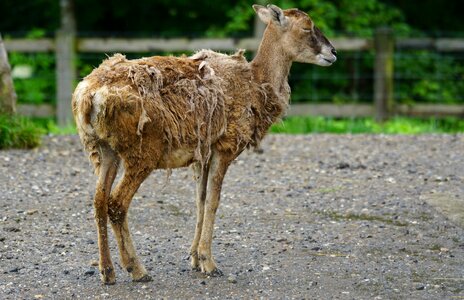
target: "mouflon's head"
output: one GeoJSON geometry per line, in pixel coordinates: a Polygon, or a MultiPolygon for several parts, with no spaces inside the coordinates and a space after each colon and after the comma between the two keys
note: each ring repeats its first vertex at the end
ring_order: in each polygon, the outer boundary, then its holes
{"type": "Polygon", "coordinates": [[[336,56],[337,52],[331,43],[315,25],[307,13],[296,9],[291,9],[283,10],[274,5],[263,6],[259,5],[253,5],[253,8],[261,20],[268,25],[267,30],[272,30],[272,34],[280,35],[281,45],[294,62],[310,63],[322,66],[330,66],[337,60],[336,56]]]}

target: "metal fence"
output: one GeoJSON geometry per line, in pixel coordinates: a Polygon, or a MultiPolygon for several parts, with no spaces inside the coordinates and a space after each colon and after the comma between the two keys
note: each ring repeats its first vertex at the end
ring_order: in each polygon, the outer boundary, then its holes
{"type": "MultiPolygon", "coordinates": [[[[450,57],[459,64],[463,64],[464,39],[427,38],[413,39],[396,39],[390,30],[380,29],[373,39],[349,38],[340,37],[331,39],[340,54],[339,62],[343,68],[337,72],[330,68],[323,71],[320,67],[294,66],[290,80],[294,88],[292,108],[288,111],[290,115],[319,115],[339,117],[360,116],[375,116],[380,120],[392,115],[435,116],[464,116],[464,105],[448,104],[446,91],[441,91],[441,86],[450,83],[450,89],[459,85],[464,73],[448,74],[439,67],[450,57]],[[394,66],[402,66],[405,62],[421,64],[424,58],[435,68],[423,78],[413,70],[396,72],[394,66]],[[433,100],[417,104],[411,93],[412,82],[424,80],[423,90],[414,91],[433,100]]],[[[56,39],[13,39],[5,40],[7,51],[15,53],[48,53],[54,56],[54,64],[56,68],[56,95],[48,95],[57,99],[57,108],[47,105],[38,106],[20,105],[18,111],[28,115],[43,116],[56,114],[62,124],[70,121],[70,97],[77,73],[76,66],[72,63],[75,58],[88,64],[96,65],[109,53],[118,52],[141,55],[148,55],[161,52],[178,52],[193,51],[204,48],[230,52],[240,48],[256,51],[260,42],[259,38],[190,39],[183,38],[161,39],[86,38],[74,38],[75,34],[62,36],[58,34],[56,39]]],[[[414,88],[420,89],[420,84],[414,88]]]]}

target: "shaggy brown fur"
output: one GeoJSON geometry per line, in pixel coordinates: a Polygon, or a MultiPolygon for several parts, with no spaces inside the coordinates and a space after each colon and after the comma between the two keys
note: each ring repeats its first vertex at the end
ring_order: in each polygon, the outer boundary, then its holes
{"type": "Polygon", "coordinates": [[[290,94],[287,78],[292,61],[297,60],[321,64],[321,56],[327,61],[335,62],[335,56],[320,51],[316,54],[313,49],[334,49],[327,40],[309,38],[300,40],[304,27],[313,26],[308,16],[297,10],[288,10],[284,12],[275,6],[253,6],[260,17],[268,26],[256,58],[249,64],[245,58],[242,50],[230,56],[204,49],[190,57],[151,57],[128,61],[121,53],[106,60],[78,85],[73,95],[73,111],[82,142],[99,177],[94,201],[96,222],[99,236],[100,267],[103,283],[112,284],[115,280],[107,239],[107,220],[110,219],[119,247],[122,265],[130,272],[134,281],[148,281],[150,277],[136,255],[127,223],[127,211],[133,196],[144,179],[155,169],[168,169],[188,166],[192,164],[197,182],[197,224],[191,249],[192,267],[208,274],[219,274],[211,252],[212,233],[223,178],[230,163],[247,147],[257,147],[270,125],[280,118],[287,107],[290,94]],[[121,160],[124,167],[124,175],[116,187],[111,189],[121,160]]]}

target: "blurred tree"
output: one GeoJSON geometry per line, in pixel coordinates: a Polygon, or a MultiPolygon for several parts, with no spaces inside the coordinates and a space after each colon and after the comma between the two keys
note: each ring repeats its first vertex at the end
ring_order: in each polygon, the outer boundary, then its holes
{"type": "Polygon", "coordinates": [[[0,113],[4,113],[11,114],[15,113],[16,99],[16,95],[13,84],[11,76],[11,69],[8,60],[7,54],[1,35],[0,36],[0,113]]]}
{"type": "MultiPolygon", "coordinates": [[[[87,35],[128,35],[132,36],[141,35],[151,35],[178,36],[188,34],[194,36],[203,35],[212,23],[220,27],[226,23],[225,12],[233,9],[233,1],[221,1],[211,5],[211,1],[203,0],[192,1],[182,0],[173,1],[163,0],[154,1],[146,0],[131,1],[115,0],[103,0],[99,1],[85,0],[78,0],[75,4],[78,32],[87,35]]],[[[2,0],[0,4],[0,11],[9,12],[0,18],[0,28],[10,35],[23,35],[32,30],[38,28],[44,29],[48,36],[52,36],[59,26],[59,0],[42,0],[28,1],[2,0]]]]}
{"type": "MultiPolygon", "coordinates": [[[[176,36],[209,37],[230,36],[240,37],[253,35],[254,25],[254,13],[251,6],[256,0],[224,0],[213,3],[208,0],[142,0],[134,1],[112,0],[76,0],[77,31],[79,35],[144,37],[153,36],[171,37],[176,36]]],[[[297,7],[309,13],[317,25],[328,35],[371,36],[376,27],[388,25],[395,30],[395,35],[417,35],[450,31],[464,31],[464,24],[461,20],[464,4],[463,0],[424,0],[420,2],[396,0],[275,0],[271,2],[284,8],[297,7]]],[[[293,91],[293,101],[332,101],[336,102],[357,101],[372,101],[372,73],[373,53],[364,51],[353,53],[340,53],[340,60],[329,70],[304,66],[295,65],[290,79],[293,91]]],[[[463,71],[461,54],[448,54],[449,60],[429,56],[418,57],[416,53],[398,53],[395,71],[403,77],[396,86],[395,94],[404,102],[463,102],[463,71]]],[[[59,0],[32,0],[26,1],[0,0],[0,10],[3,14],[0,20],[0,29],[7,36],[16,35],[30,37],[54,36],[59,26],[59,0]]],[[[15,80],[16,89],[23,102],[43,102],[54,94],[53,74],[50,70],[54,63],[53,56],[43,53],[34,56],[11,53],[10,63],[33,65],[34,78],[26,80],[15,80]]],[[[85,60],[86,65],[79,70],[85,75],[101,60],[100,56],[95,56],[95,61],[85,60]]]]}
{"type": "Polygon", "coordinates": [[[2,12],[2,16],[0,19],[0,29],[4,33],[22,35],[26,35],[28,32],[38,28],[51,32],[57,29],[59,25],[59,0],[43,0],[25,1],[3,0],[0,3],[0,12],[2,12]]]}
{"type": "Polygon", "coordinates": [[[204,35],[204,31],[212,24],[216,24],[220,26],[225,23],[224,12],[232,8],[231,1],[220,1],[211,6],[211,1],[203,0],[191,1],[183,0],[171,1],[167,0],[149,1],[135,1],[129,2],[122,0],[108,0],[96,2],[92,0],[81,0],[76,2],[76,11],[78,18],[78,27],[79,31],[90,32],[105,32],[113,34],[129,34],[173,36],[188,35],[196,36],[200,35],[204,35]],[[88,11],[88,6],[93,8],[91,12],[88,11]]]}
{"type": "MultiPolygon", "coordinates": [[[[389,26],[393,28],[397,34],[401,35],[408,34],[410,30],[409,26],[405,23],[403,15],[401,11],[378,0],[365,0],[361,1],[341,0],[277,0],[273,2],[283,8],[288,8],[297,7],[302,10],[308,12],[319,28],[329,36],[333,36],[335,32],[343,32],[344,34],[360,36],[371,36],[376,27],[383,26],[389,26]]],[[[226,14],[228,21],[222,29],[216,26],[210,28],[209,35],[228,35],[239,32],[249,33],[254,12],[249,8],[254,1],[246,0],[241,0],[230,10],[226,14]]]]}
{"type": "Polygon", "coordinates": [[[464,10],[464,1],[460,0],[448,0],[444,1],[432,0],[413,1],[395,0],[381,0],[384,2],[393,5],[402,11],[406,18],[406,22],[413,27],[425,31],[429,34],[443,34],[443,32],[456,31],[464,31],[464,23],[462,20],[462,13],[464,10]]]}
{"type": "MultiPolygon", "coordinates": [[[[78,0],[76,4],[78,30],[81,34],[104,35],[112,34],[127,35],[159,35],[170,36],[189,35],[193,36],[214,35],[252,35],[253,15],[251,5],[257,1],[247,0],[233,1],[229,0],[219,1],[212,5],[210,0],[186,0],[160,0],[156,1],[146,0],[131,1],[115,0],[94,1],[90,0],[78,0]]],[[[405,26],[406,22],[419,30],[436,31],[464,30],[464,24],[461,20],[461,14],[464,4],[459,0],[447,0],[446,4],[437,0],[424,0],[419,3],[399,0],[364,0],[360,1],[342,0],[276,0],[271,2],[286,8],[297,7],[309,12],[322,29],[344,32],[350,34],[371,35],[371,29],[381,25],[390,25],[401,33],[407,33],[409,29],[405,26]]],[[[29,1],[1,0],[0,11],[5,12],[0,19],[0,28],[9,34],[24,35],[34,29],[44,29],[50,37],[59,26],[59,0],[39,0],[29,1]]]]}

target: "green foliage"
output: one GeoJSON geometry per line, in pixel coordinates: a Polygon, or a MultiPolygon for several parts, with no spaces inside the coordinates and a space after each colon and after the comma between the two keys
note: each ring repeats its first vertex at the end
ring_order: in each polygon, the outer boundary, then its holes
{"type": "Polygon", "coordinates": [[[409,26],[405,23],[403,13],[396,8],[387,5],[377,0],[365,0],[361,1],[341,0],[339,6],[340,9],[338,18],[342,28],[348,33],[357,35],[358,36],[372,36],[375,28],[388,26],[394,29],[396,35],[407,35],[410,31],[409,26]]]}
{"type": "Polygon", "coordinates": [[[39,104],[44,103],[54,103],[55,99],[55,59],[53,54],[43,53],[28,54],[16,53],[14,52],[9,54],[10,63],[13,69],[17,66],[25,66],[31,68],[32,72],[32,76],[29,78],[14,78],[14,84],[16,92],[18,96],[18,102],[23,103],[39,104]]]}
{"type": "MultiPolygon", "coordinates": [[[[411,31],[410,27],[406,24],[404,16],[400,10],[384,3],[379,0],[366,0],[360,1],[342,0],[338,1],[322,0],[278,0],[272,2],[285,9],[297,7],[302,10],[308,12],[315,23],[326,35],[333,36],[336,31],[342,31],[346,34],[367,37],[372,36],[373,32],[377,27],[384,26],[389,26],[395,29],[395,32],[400,35],[406,35],[411,31]]],[[[226,15],[228,20],[222,29],[215,27],[210,29],[210,32],[224,36],[240,32],[249,34],[254,14],[250,7],[255,1],[242,0],[237,2],[233,8],[226,15]]]]}
{"type": "Polygon", "coordinates": [[[15,148],[23,148],[28,149],[36,147],[40,144],[41,136],[44,131],[31,122],[29,119],[23,117],[13,116],[6,115],[0,114],[0,149],[15,148]]]}
{"type": "MultiPolygon", "coordinates": [[[[139,35],[182,36],[199,36],[204,35],[212,37],[241,36],[249,36],[253,34],[253,25],[255,14],[251,7],[254,2],[268,3],[265,1],[240,0],[236,1],[223,1],[213,4],[204,0],[194,2],[185,0],[175,1],[161,0],[156,2],[138,1],[128,5],[127,1],[115,0],[111,6],[88,0],[76,1],[77,24],[80,34],[87,35],[89,30],[108,31],[99,35],[108,36],[107,32],[130,33],[131,38],[139,35]],[[137,15],[137,18],[128,20],[128,15],[137,15]],[[92,5],[92,10],[81,9],[92,5]]],[[[343,103],[362,102],[371,103],[373,98],[373,75],[374,51],[360,51],[358,52],[339,52],[337,63],[329,68],[314,66],[294,64],[291,74],[292,102],[324,102],[343,103]]],[[[462,58],[456,53],[438,54],[426,51],[409,51],[395,55],[395,98],[397,102],[406,104],[423,103],[464,103],[464,64],[462,58]]],[[[394,28],[396,36],[418,35],[418,30],[410,27],[403,12],[397,8],[415,6],[399,3],[402,1],[366,0],[360,1],[342,0],[275,0],[275,4],[285,8],[297,7],[307,12],[327,36],[337,36],[371,37],[376,27],[387,26],[394,28]]],[[[55,59],[52,53],[25,54],[10,53],[11,66],[30,66],[32,70],[32,78],[14,78],[19,103],[55,103],[55,59]]],[[[27,36],[32,39],[47,36],[57,23],[58,17],[58,6],[55,0],[38,0],[41,6],[50,8],[46,18],[55,18],[44,26],[44,16],[37,16],[38,23],[28,22],[15,25],[20,28],[29,24],[27,36]]],[[[78,78],[84,77],[101,62],[102,54],[84,53],[77,60],[78,78]]],[[[26,14],[11,0],[4,0],[0,6],[26,14]]],[[[0,23],[0,27],[12,28],[13,20],[6,16],[0,23]]],[[[147,52],[138,56],[148,56],[147,52]]],[[[127,57],[138,57],[134,54],[127,57]]]]}
{"type": "MultiPolygon", "coordinates": [[[[372,76],[374,56],[372,52],[359,52],[355,54],[349,53],[339,53],[339,58],[336,64],[329,68],[295,64],[292,69],[292,75],[289,80],[292,88],[292,102],[333,102],[337,103],[358,102],[372,102],[373,84],[372,76]]],[[[350,35],[358,37],[371,37],[375,29],[381,26],[389,26],[394,28],[396,35],[408,35],[411,31],[410,27],[406,24],[404,16],[401,11],[378,0],[355,1],[347,0],[334,1],[326,0],[279,0],[272,3],[284,8],[297,7],[308,13],[319,28],[328,36],[334,36],[338,32],[342,31],[344,35],[350,35]]],[[[222,29],[215,28],[208,33],[224,36],[235,34],[251,34],[250,29],[253,25],[254,13],[250,8],[253,1],[240,0],[227,14],[228,21],[222,29]]]]}
{"type": "MultiPolygon", "coordinates": [[[[394,59],[395,78],[394,83],[394,97],[396,102],[402,104],[429,103],[454,104],[464,104],[464,62],[459,54],[451,53],[438,53],[425,51],[416,51],[396,52],[394,59]]],[[[373,95],[373,66],[375,57],[372,51],[349,53],[343,52],[339,53],[337,62],[329,68],[323,68],[316,66],[296,65],[291,69],[294,75],[290,77],[290,83],[292,87],[292,102],[319,102],[350,103],[357,102],[372,103],[373,95]]]]}
{"type": "Polygon", "coordinates": [[[372,67],[374,59],[374,54],[369,52],[355,53],[340,52],[336,63],[329,68],[325,68],[318,66],[303,64],[294,64],[289,81],[292,88],[292,103],[307,102],[317,103],[322,102],[330,102],[340,104],[344,103],[363,102],[372,102],[373,87],[372,76],[373,71],[372,67]]]}
{"type": "Polygon", "coordinates": [[[215,24],[210,25],[208,30],[206,31],[206,35],[212,37],[225,37],[229,35],[245,35],[243,34],[252,35],[252,30],[251,21],[255,14],[251,7],[250,1],[243,0],[237,1],[236,5],[232,7],[226,12],[225,11],[227,23],[220,27],[215,24]]]}
{"type": "Polygon", "coordinates": [[[384,2],[393,5],[402,11],[407,17],[408,22],[411,26],[429,34],[430,35],[443,34],[443,32],[452,33],[451,31],[461,32],[460,34],[461,38],[464,31],[464,22],[462,22],[462,12],[464,8],[462,0],[446,0],[446,2],[438,0],[415,1],[395,0],[381,0],[384,2]]]}
{"type": "Polygon", "coordinates": [[[453,133],[464,132],[464,120],[456,118],[446,118],[442,119],[430,118],[426,119],[397,117],[390,120],[384,123],[375,122],[372,118],[345,118],[341,119],[322,117],[289,117],[282,121],[282,122],[271,127],[271,132],[276,133],[304,134],[307,133],[334,133],[338,134],[347,133],[367,133],[408,134],[435,133],[453,133]]]}
{"type": "MultiPolygon", "coordinates": [[[[47,53],[40,53],[28,54],[11,52],[13,53],[9,53],[9,61],[12,68],[19,67],[23,67],[30,68],[31,72],[31,78],[14,78],[14,85],[18,98],[18,102],[23,103],[39,104],[46,103],[54,103],[55,95],[55,58],[53,54],[47,53]]],[[[34,28],[26,34],[26,38],[33,39],[41,38],[45,36],[45,31],[42,29],[34,28]]]]}
{"type": "Polygon", "coordinates": [[[26,38],[32,39],[36,39],[45,37],[46,33],[47,32],[43,29],[41,28],[37,28],[34,27],[26,34],[26,38]]]}
{"type": "Polygon", "coordinates": [[[395,73],[397,78],[395,82],[395,90],[397,101],[401,103],[411,104],[416,102],[452,104],[457,103],[464,103],[464,66],[463,62],[453,55],[445,55],[423,51],[410,51],[405,53],[398,53],[395,58],[395,73]]]}
{"type": "MultiPolygon", "coordinates": [[[[450,30],[463,31],[462,13],[463,5],[461,0],[449,0],[445,2],[437,0],[429,0],[420,2],[399,0],[364,0],[360,1],[342,0],[283,0],[267,1],[227,0],[212,2],[208,0],[191,1],[187,0],[150,0],[128,1],[121,0],[105,1],[81,0],[75,2],[78,32],[93,35],[97,32],[111,32],[125,35],[130,34],[176,36],[188,34],[201,35],[212,29],[213,23],[219,31],[233,23],[224,35],[234,34],[237,30],[250,34],[249,27],[242,27],[249,21],[250,7],[253,3],[274,3],[286,8],[293,7],[301,7],[311,13],[320,27],[327,30],[346,30],[350,32],[387,24],[402,30],[398,25],[398,21],[404,22],[405,13],[409,24],[418,29],[436,32],[450,30]],[[240,20],[243,16],[247,20],[240,20]]],[[[43,28],[48,36],[52,36],[59,25],[59,0],[37,0],[31,1],[1,0],[0,11],[5,12],[0,19],[0,28],[5,32],[13,32],[18,35],[22,35],[34,28],[43,28]]]]}

